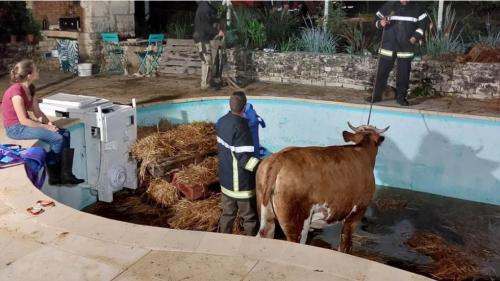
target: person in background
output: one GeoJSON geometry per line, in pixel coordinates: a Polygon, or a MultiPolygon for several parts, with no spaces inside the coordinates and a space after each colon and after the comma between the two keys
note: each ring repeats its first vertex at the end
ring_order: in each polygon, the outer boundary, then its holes
{"type": "Polygon", "coordinates": [[[218,145],[219,171],[219,176],[222,194],[222,205],[223,209],[219,223],[218,231],[224,233],[231,233],[236,216],[238,212],[243,220],[244,234],[252,236],[256,234],[258,229],[258,220],[256,211],[255,186],[255,173],[260,159],[254,157],[254,147],[250,130],[247,120],[243,116],[247,99],[245,95],[242,91],[237,91],[232,94],[230,98],[230,111],[218,120],[216,124],[217,139],[218,145]]]}
{"type": "Polygon", "coordinates": [[[57,127],[51,122],[39,108],[38,101],[35,97],[35,87],[33,83],[39,78],[39,72],[35,64],[32,60],[22,60],[15,65],[10,73],[11,81],[12,85],[6,90],[3,96],[1,105],[3,117],[3,123],[7,136],[12,139],[21,140],[39,139],[50,144],[50,150],[47,156],[47,168],[50,185],[72,185],[84,182],[84,180],[76,178],[72,172],[74,149],[69,148],[70,144],[69,142],[70,138],[69,131],[57,127]],[[32,119],[27,111],[32,111],[36,119],[32,119]]]}
{"type": "MultiPolygon", "coordinates": [[[[387,84],[389,74],[393,67],[395,61],[397,60],[397,79],[396,88],[397,104],[404,106],[410,106],[406,98],[409,85],[409,80],[411,68],[411,62],[414,55],[413,49],[417,42],[423,38],[426,24],[429,16],[419,7],[417,3],[402,0],[400,1],[390,1],[385,3],[376,14],[376,20],[375,24],[377,28],[384,29],[382,41],[382,44],[379,50],[380,55],[373,96],[373,102],[378,102],[382,100],[382,94],[387,84]]],[[[371,101],[371,96],[366,100],[371,101]]]]}
{"type": "Polygon", "coordinates": [[[201,85],[201,89],[204,90],[208,89],[209,87],[214,88],[213,84],[214,68],[214,59],[220,44],[220,40],[213,40],[217,37],[221,38],[224,37],[224,33],[220,28],[217,16],[217,11],[210,1],[199,1],[194,20],[194,30],[193,39],[197,45],[202,63],[201,85]]]}

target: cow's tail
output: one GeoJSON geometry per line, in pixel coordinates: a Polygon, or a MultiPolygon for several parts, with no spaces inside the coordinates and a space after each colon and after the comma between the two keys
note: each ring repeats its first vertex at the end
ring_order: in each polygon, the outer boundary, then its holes
{"type": "Polygon", "coordinates": [[[261,221],[259,232],[256,237],[274,238],[274,236],[276,215],[274,210],[273,201],[273,195],[277,177],[280,168],[279,163],[276,159],[278,155],[273,155],[267,159],[261,164],[257,173],[257,203],[260,204],[260,223],[261,221]]]}

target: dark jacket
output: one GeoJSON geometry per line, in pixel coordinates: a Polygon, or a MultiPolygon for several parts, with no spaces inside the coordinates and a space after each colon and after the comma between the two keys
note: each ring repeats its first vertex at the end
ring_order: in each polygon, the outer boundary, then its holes
{"type": "Polygon", "coordinates": [[[428,20],[428,16],[423,9],[420,8],[418,4],[414,2],[410,2],[406,5],[401,5],[400,1],[391,1],[385,3],[376,14],[376,21],[375,23],[377,28],[382,28],[379,22],[383,17],[387,16],[390,20],[390,24],[385,26],[384,36],[380,52],[383,55],[390,56],[388,52],[397,52],[399,57],[413,57],[413,50],[414,46],[409,41],[411,37],[415,37],[417,41],[423,38],[426,25],[428,20]]]}
{"type": "Polygon", "coordinates": [[[254,148],[252,140],[252,136],[246,119],[230,112],[218,120],[216,126],[218,147],[219,167],[219,177],[221,186],[221,190],[225,195],[235,199],[247,199],[255,196],[255,171],[259,162],[258,158],[253,157],[254,153],[254,148]]]}
{"type": "Polygon", "coordinates": [[[193,38],[196,43],[201,42],[208,42],[213,39],[218,33],[219,29],[218,28],[217,10],[207,1],[201,1],[198,3],[198,7],[196,11],[194,23],[194,31],[193,38]]]}

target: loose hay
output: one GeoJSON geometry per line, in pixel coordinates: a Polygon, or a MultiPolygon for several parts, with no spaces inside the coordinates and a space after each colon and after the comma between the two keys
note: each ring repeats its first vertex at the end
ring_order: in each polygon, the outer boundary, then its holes
{"type": "Polygon", "coordinates": [[[166,207],[171,206],[178,202],[180,198],[180,196],[176,188],[171,184],[167,181],[162,179],[152,179],[146,191],[149,197],[159,204],[166,207]]]}
{"type": "Polygon", "coordinates": [[[163,132],[174,128],[174,127],[168,120],[164,119],[160,119],[160,121],[155,125],[157,126],[142,126],[137,128],[137,139],[139,140],[152,134],[157,133],[163,132]]]}
{"type": "Polygon", "coordinates": [[[494,63],[500,63],[500,48],[495,48],[490,46],[477,44],[466,53],[468,54],[462,55],[457,57],[456,61],[461,63],[470,62],[494,63]]]}
{"type": "Polygon", "coordinates": [[[419,252],[430,256],[434,259],[435,263],[432,268],[430,274],[435,278],[439,280],[462,280],[471,279],[478,274],[478,269],[475,263],[468,259],[459,249],[454,246],[449,244],[446,240],[437,235],[430,233],[415,233],[406,243],[415,250],[419,252]]]}
{"type": "Polygon", "coordinates": [[[198,164],[190,164],[188,167],[184,168],[175,175],[175,179],[177,183],[189,186],[201,184],[209,184],[214,183],[218,181],[218,157],[208,157],[198,164]]]}
{"type": "Polygon", "coordinates": [[[203,158],[208,155],[216,153],[217,147],[215,128],[214,123],[204,122],[196,122],[191,124],[180,125],[170,130],[163,132],[154,133],[139,140],[133,145],[131,150],[132,156],[140,162],[139,172],[140,178],[145,179],[147,169],[155,169],[155,166],[167,171],[187,163],[188,164],[199,158],[203,158]]]}
{"type": "Polygon", "coordinates": [[[221,212],[220,199],[220,194],[214,194],[203,200],[191,201],[184,199],[179,200],[176,204],[172,205],[173,211],[173,216],[169,218],[168,222],[171,227],[176,229],[210,231],[216,231],[221,212]]]}

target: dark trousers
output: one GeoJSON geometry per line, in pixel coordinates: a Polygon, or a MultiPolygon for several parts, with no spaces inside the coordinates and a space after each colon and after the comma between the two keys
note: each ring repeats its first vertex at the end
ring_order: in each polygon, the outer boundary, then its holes
{"type": "Polygon", "coordinates": [[[385,56],[381,55],[380,60],[378,65],[378,69],[375,86],[374,97],[374,101],[380,101],[382,97],[382,94],[387,84],[388,77],[390,72],[393,68],[395,60],[397,59],[397,76],[396,85],[397,99],[402,100],[406,98],[407,93],[409,86],[409,80],[411,68],[411,58],[398,58],[385,56]]]}
{"type": "Polygon", "coordinates": [[[219,223],[218,232],[225,233],[232,233],[233,225],[236,218],[238,211],[240,216],[243,220],[243,224],[245,235],[251,236],[255,236],[257,232],[258,228],[258,222],[257,217],[255,197],[248,199],[234,199],[222,194],[222,214],[219,223]]]}

